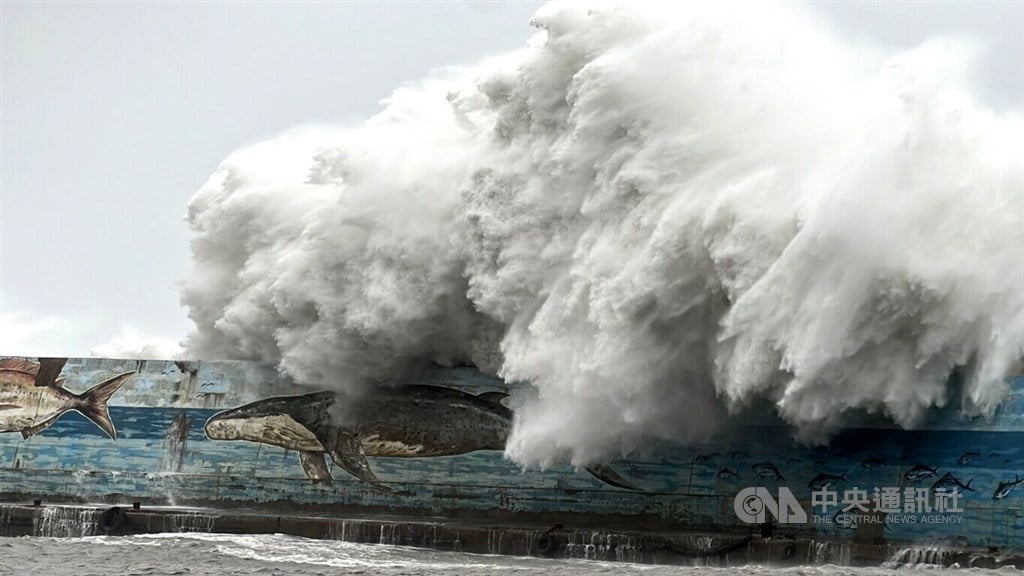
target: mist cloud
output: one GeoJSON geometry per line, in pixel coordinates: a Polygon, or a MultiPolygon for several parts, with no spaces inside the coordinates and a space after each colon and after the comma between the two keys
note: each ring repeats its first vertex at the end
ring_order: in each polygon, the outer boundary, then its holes
{"type": "Polygon", "coordinates": [[[299,129],[232,154],[189,203],[194,270],[182,294],[197,328],[187,343],[190,353],[207,358],[248,358],[275,362],[297,380],[364,392],[400,380],[424,363],[473,363],[505,379],[532,382],[537,396],[518,411],[506,454],[525,465],[568,458],[580,465],[636,449],[650,439],[683,441],[700,437],[757,399],[768,399],[805,439],[823,439],[854,412],[879,412],[909,427],[930,407],[959,402],[968,414],[990,414],[1006,392],[1005,378],[1024,358],[1024,123],[1020,113],[995,113],[976,102],[968,82],[973,44],[958,38],[935,39],[903,53],[847,46],[794,6],[711,8],[556,3],[544,7],[533,20],[540,33],[525,49],[469,68],[446,70],[394,92],[382,112],[358,127],[299,129]],[[947,380],[956,366],[966,375],[962,398],[954,398],[947,380]]]}

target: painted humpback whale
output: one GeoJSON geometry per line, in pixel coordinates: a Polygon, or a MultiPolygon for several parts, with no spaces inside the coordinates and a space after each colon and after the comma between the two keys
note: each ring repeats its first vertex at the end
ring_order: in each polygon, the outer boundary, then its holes
{"type": "MultiPolygon", "coordinates": [[[[330,409],[338,397],[331,391],[267,398],[214,414],[203,427],[207,437],[214,440],[244,440],[282,447],[300,452],[300,461],[307,476],[316,483],[328,483],[331,479],[323,454],[330,455],[335,464],[360,480],[379,486],[380,482],[367,461],[367,457],[417,458],[457,455],[480,450],[503,450],[511,429],[512,412],[500,402],[506,395],[497,391],[476,396],[450,388],[421,385],[411,385],[391,390],[382,390],[349,406],[346,425],[332,423],[330,409]]],[[[590,473],[607,484],[629,490],[642,491],[605,464],[586,468],[590,473]]]]}

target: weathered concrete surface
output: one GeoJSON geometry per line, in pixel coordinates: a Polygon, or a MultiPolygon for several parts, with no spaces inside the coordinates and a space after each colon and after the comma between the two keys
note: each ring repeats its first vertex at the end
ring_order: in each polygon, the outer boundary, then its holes
{"type": "MultiPolygon", "coordinates": [[[[344,424],[309,417],[304,410],[318,407],[295,399],[321,396],[329,390],[301,388],[280,378],[273,367],[242,363],[68,359],[60,374],[64,394],[81,395],[119,374],[134,374],[107,402],[116,442],[93,422],[69,410],[41,423],[33,420],[43,406],[33,401],[36,386],[21,386],[37,359],[6,358],[11,408],[0,414],[0,501],[88,504],[105,507],[140,501],[144,511],[163,506],[218,509],[226,519],[255,510],[243,533],[266,517],[397,518],[433,526],[489,526],[535,533],[559,524],[572,527],[580,540],[564,543],[571,554],[621,553],[695,555],[691,548],[679,548],[675,535],[711,535],[699,551],[705,557],[753,531],[761,538],[757,524],[779,518],[778,510],[762,509],[760,517],[736,511],[749,490],[763,490],[773,500],[786,494],[807,518],[778,527],[765,558],[878,563],[871,550],[907,544],[1024,551],[1024,377],[1013,379],[1007,403],[988,421],[965,421],[953,412],[937,410],[920,429],[904,430],[866,419],[837,434],[827,447],[794,444],[790,429],[765,415],[752,414],[706,443],[652,446],[650,458],[622,458],[601,465],[605,471],[597,474],[562,462],[543,469],[523,469],[505,458],[497,441],[479,442],[480,421],[445,410],[418,411],[399,396],[405,417],[393,419],[394,401],[344,424]],[[458,434],[441,442],[404,424],[419,418],[458,434]],[[629,530],[635,544],[596,544],[587,534],[622,534],[629,530]],[[939,488],[964,485],[953,506],[939,500],[939,488]],[[862,511],[852,520],[838,511],[862,511]]],[[[529,385],[499,381],[468,367],[429,369],[409,383],[445,408],[468,402],[500,421],[499,432],[506,433],[508,416],[530,395],[529,385]]],[[[49,513],[39,522],[75,535],[74,522],[49,513]]]]}
{"type": "Polygon", "coordinates": [[[753,533],[646,532],[605,530],[561,524],[544,527],[530,524],[498,525],[484,521],[453,521],[449,519],[344,517],[270,514],[261,511],[166,508],[0,504],[0,536],[117,536],[164,532],[210,532],[240,534],[276,533],[316,539],[418,547],[474,553],[577,558],[607,561],[718,566],[753,564],[792,566],[812,564],[842,564],[863,566],[931,563],[946,566],[990,568],[1010,566],[1024,569],[1024,555],[1001,555],[998,550],[909,548],[866,542],[823,542],[791,536],[767,537],[753,533]]]}

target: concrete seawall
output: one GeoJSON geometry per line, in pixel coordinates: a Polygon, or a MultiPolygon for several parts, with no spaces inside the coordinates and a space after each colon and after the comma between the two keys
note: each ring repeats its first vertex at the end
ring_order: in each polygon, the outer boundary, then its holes
{"type": "Polygon", "coordinates": [[[0,536],[78,537],[99,536],[122,536],[166,532],[196,532],[238,534],[283,534],[307,538],[416,547],[473,553],[569,558],[661,564],[724,566],[752,564],[787,566],[822,564],[864,566],[925,564],[984,568],[1005,567],[1024,568],[1024,557],[991,550],[907,547],[854,542],[850,543],[823,542],[781,535],[767,538],[749,531],[744,534],[621,531],[571,527],[561,524],[546,527],[413,518],[351,517],[345,518],[269,514],[260,511],[175,508],[146,508],[90,506],[0,504],[0,536]]]}
{"type": "MultiPolygon", "coordinates": [[[[356,541],[382,542],[380,534],[398,530],[400,543],[453,549],[455,541],[469,552],[536,553],[537,536],[561,524],[542,541],[564,553],[586,557],[601,554],[647,562],[676,558],[737,562],[818,562],[879,564],[903,549],[949,561],[950,554],[996,554],[1024,551],[1024,470],[1024,378],[1013,379],[1007,402],[990,421],[966,421],[950,411],[935,411],[919,429],[901,430],[876,418],[853,423],[826,446],[809,447],[795,443],[787,426],[763,414],[746,415],[720,436],[695,445],[651,445],[649,458],[620,458],[577,469],[566,462],[542,469],[523,469],[505,458],[501,449],[515,410],[528,392],[526,385],[505,383],[470,368],[430,369],[408,385],[382,396],[350,422],[331,421],[329,407],[349,400],[329,390],[286,382],[271,368],[247,363],[70,359],[49,371],[61,377],[40,387],[41,359],[0,357],[0,375],[6,396],[0,424],[0,501],[82,504],[104,509],[127,502],[132,531],[151,531],[156,524],[138,525],[143,517],[167,520],[159,506],[210,510],[218,531],[279,532],[321,538],[338,522],[377,523],[356,541]],[[113,380],[119,382],[108,396],[109,419],[68,411],[59,399],[83,394],[113,380]],[[771,539],[759,527],[778,523],[771,539]],[[424,526],[447,537],[427,537],[424,526]]],[[[10,507],[11,529],[25,518],[51,506],[25,511],[10,507]]]]}

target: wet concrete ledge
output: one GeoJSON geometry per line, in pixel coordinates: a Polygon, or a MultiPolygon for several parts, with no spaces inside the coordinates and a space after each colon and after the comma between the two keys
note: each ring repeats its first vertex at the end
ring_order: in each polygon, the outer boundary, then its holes
{"type": "Polygon", "coordinates": [[[757,533],[665,532],[606,530],[560,524],[548,526],[495,524],[491,522],[413,517],[337,517],[273,513],[255,510],[163,507],[92,505],[32,505],[12,503],[0,505],[0,536],[38,536],[61,537],[104,535],[132,535],[166,532],[209,532],[239,534],[285,534],[308,538],[417,547],[474,553],[569,558],[661,564],[725,566],[751,564],[786,566],[821,564],[895,567],[920,564],[982,568],[1013,567],[1024,570],[1024,555],[990,550],[921,547],[855,542],[825,542],[796,537],[766,538],[757,533]]]}

